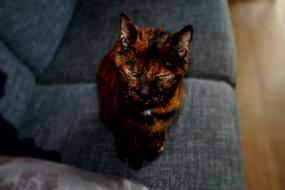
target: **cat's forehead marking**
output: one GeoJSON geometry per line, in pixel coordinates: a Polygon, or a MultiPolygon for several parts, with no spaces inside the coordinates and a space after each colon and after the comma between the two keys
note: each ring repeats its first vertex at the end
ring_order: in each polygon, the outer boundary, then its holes
{"type": "Polygon", "coordinates": [[[146,51],[146,50],[148,47],[148,45],[145,40],[139,40],[141,39],[137,40],[136,45],[136,47],[137,51],[141,52],[141,53],[146,51]]]}
{"type": "Polygon", "coordinates": [[[136,42],[136,48],[138,52],[143,53],[148,53],[148,51],[149,49],[157,46],[160,41],[164,41],[166,39],[167,33],[159,29],[139,29],[138,32],[138,38],[136,42]]]}
{"type": "Polygon", "coordinates": [[[149,34],[145,32],[147,31],[142,30],[139,30],[139,32],[137,33],[139,33],[137,41],[136,40],[136,45],[135,45],[138,52],[142,53],[146,51],[148,47],[148,40],[149,34]]]}

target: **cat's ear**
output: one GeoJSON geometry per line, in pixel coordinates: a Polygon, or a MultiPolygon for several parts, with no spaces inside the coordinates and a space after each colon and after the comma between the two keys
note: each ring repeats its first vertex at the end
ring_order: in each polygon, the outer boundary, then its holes
{"type": "Polygon", "coordinates": [[[122,43],[123,46],[127,47],[127,46],[135,41],[137,36],[137,32],[136,28],[129,18],[125,13],[121,13],[120,18],[120,39],[122,43]]]}
{"type": "Polygon", "coordinates": [[[178,32],[174,34],[174,35],[171,39],[171,45],[175,46],[177,49],[179,56],[182,57],[187,56],[190,46],[192,39],[193,33],[193,29],[191,25],[188,25],[186,26],[178,32]]]}

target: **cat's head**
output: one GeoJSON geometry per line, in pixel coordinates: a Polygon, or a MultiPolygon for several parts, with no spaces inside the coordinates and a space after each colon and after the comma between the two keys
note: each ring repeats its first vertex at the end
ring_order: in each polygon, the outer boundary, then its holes
{"type": "Polygon", "coordinates": [[[122,12],[120,20],[120,35],[115,54],[115,63],[119,70],[126,92],[125,98],[129,100],[133,103],[137,103],[147,107],[156,106],[163,103],[171,98],[178,84],[180,83],[188,69],[188,55],[193,33],[192,26],[188,25],[176,33],[170,33],[160,29],[148,29],[139,27],[133,24],[129,18],[122,12]]]}

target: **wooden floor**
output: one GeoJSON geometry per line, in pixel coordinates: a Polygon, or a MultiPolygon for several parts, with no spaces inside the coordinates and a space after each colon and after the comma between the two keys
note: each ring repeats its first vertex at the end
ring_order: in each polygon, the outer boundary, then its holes
{"type": "Polygon", "coordinates": [[[240,114],[241,140],[244,158],[245,173],[247,190],[285,190],[285,4],[284,0],[276,1],[254,0],[236,0],[230,2],[231,15],[232,19],[237,49],[237,60],[238,80],[237,91],[240,109],[240,114]]]}

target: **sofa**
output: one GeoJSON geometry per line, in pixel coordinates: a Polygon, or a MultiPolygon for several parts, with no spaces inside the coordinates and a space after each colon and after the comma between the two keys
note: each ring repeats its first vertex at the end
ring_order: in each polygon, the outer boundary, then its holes
{"type": "MultiPolygon", "coordinates": [[[[166,0],[148,1],[138,0],[110,1],[88,0],[28,0],[24,2],[20,0],[3,0],[0,7],[0,71],[3,75],[0,101],[1,123],[0,133],[5,137],[4,123],[9,124],[18,143],[28,142],[35,149],[34,153],[26,153],[25,148],[9,147],[9,143],[2,145],[14,153],[2,153],[1,157],[12,155],[11,159],[29,157],[60,162],[65,165],[100,174],[116,176],[136,181],[151,189],[175,190],[180,189],[209,189],[225,190],[244,189],[244,181],[239,129],[239,115],[236,94],[236,79],[235,48],[227,0],[178,0],[174,1],[166,0]],[[113,134],[100,121],[96,91],[96,75],[97,67],[101,59],[112,47],[118,38],[119,30],[119,14],[125,11],[136,24],[146,27],[160,27],[173,32],[188,24],[192,24],[194,33],[190,55],[190,68],[185,80],[186,95],[184,105],[176,121],[167,132],[167,146],[165,152],[155,160],[146,164],[138,171],[133,170],[117,156],[113,134]]],[[[0,162],[0,186],[5,173],[1,172],[1,164],[8,162],[0,162]]]]}

